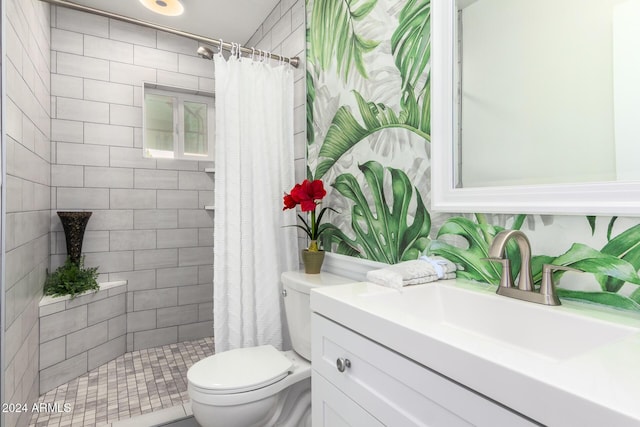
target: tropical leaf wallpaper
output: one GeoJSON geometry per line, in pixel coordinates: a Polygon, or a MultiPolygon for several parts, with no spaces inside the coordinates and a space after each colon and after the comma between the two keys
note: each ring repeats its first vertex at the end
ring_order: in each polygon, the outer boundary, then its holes
{"type": "MultiPolygon", "coordinates": [[[[429,0],[307,0],[307,153],[309,178],[322,179],[330,190],[324,204],[336,210],[324,225],[323,245],[326,250],[392,264],[428,253],[443,256],[459,265],[458,277],[498,285],[501,272],[498,265],[483,260],[496,233],[504,229],[521,229],[527,233],[533,249],[532,265],[534,281],[539,285],[543,263],[574,267],[584,273],[554,272],[560,297],[640,312],[640,225],[633,218],[479,214],[471,215],[430,213],[430,54],[431,6],[429,0]]],[[[514,271],[519,271],[519,253],[512,241],[506,249],[514,271]]]]}

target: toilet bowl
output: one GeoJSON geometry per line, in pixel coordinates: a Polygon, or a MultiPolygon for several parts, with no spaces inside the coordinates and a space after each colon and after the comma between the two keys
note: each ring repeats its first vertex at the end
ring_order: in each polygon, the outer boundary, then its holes
{"type": "Polygon", "coordinates": [[[216,354],[199,361],[188,370],[188,391],[195,420],[203,427],[311,427],[311,366],[310,362],[311,348],[310,343],[311,313],[309,305],[309,291],[315,287],[349,283],[353,280],[326,273],[309,275],[299,271],[282,273],[283,293],[286,313],[293,350],[281,351],[269,345],[236,349],[216,354]]]}

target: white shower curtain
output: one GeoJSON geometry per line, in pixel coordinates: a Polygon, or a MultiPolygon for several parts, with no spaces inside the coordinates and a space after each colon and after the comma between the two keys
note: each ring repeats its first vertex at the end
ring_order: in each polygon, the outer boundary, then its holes
{"type": "Polygon", "coordinates": [[[295,224],[296,219],[293,210],[282,211],[284,191],[288,191],[294,184],[293,123],[293,73],[289,65],[271,66],[265,63],[232,57],[227,61],[220,55],[215,56],[215,107],[216,111],[214,253],[214,337],[216,353],[236,348],[268,344],[282,349],[281,310],[279,286],[281,272],[296,268],[298,264],[296,228],[282,226],[295,224]]]}

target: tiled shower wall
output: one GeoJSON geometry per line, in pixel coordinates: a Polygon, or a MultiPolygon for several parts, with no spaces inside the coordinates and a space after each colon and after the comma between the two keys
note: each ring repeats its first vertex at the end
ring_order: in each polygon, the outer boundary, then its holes
{"type": "MultiPolygon", "coordinates": [[[[6,71],[3,87],[6,107],[6,181],[2,184],[6,186],[5,285],[4,340],[3,371],[4,389],[3,402],[32,404],[38,398],[38,338],[39,334],[38,307],[49,259],[50,189],[50,51],[49,43],[50,19],[49,5],[35,0],[8,0],[2,4],[6,7],[3,33],[6,49],[3,65],[6,71]]],[[[0,424],[9,427],[28,424],[30,413],[8,412],[0,415],[4,417],[0,424]]]]}
{"type": "MultiPolygon", "coordinates": [[[[63,262],[65,255],[64,236],[55,210],[85,209],[94,211],[85,235],[83,251],[86,255],[86,265],[100,265],[101,281],[127,280],[129,294],[127,322],[129,335],[127,350],[138,349],[209,336],[212,332],[212,241],[213,213],[204,210],[204,206],[213,204],[213,174],[203,171],[212,164],[201,162],[146,159],[142,157],[142,83],[147,82],[209,92],[214,91],[213,63],[196,56],[197,42],[169,34],[59,7],[52,9],[51,31],[52,153],[52,191],[51,238],[52,269],[63,262]]],[[[305,50],[304,1],[282,0],[246,44],[290,56],[303,55],[305,50]]],[[[303,66],[295,72],[295,111],[296,177],[303,179],[305,163],[305,84],[303,66]]]]}
{"type": "Polygon", "coordinates": [[[99,266],[100,282],[128,280],[127,343],[123,343],[129,351],[204,337],[212,335],[212,251],[213,213],[203,208],[213,203],[213,174],[204,172],[204,168],[214,166],[205,162],[148,159],[142,156],[142,120],[143,82],[213,92],[213,63],[196,56],[198,42],[192,40],[98,16],[59,7],[52,7],[51,28],[51,101],[52,108],[51,225],[51,268],[55,268],[65,261],[66,251],[64,235],[56,210],[89,210],[93,212],[88,224],[83,247],[86,266],[99,266]]]}

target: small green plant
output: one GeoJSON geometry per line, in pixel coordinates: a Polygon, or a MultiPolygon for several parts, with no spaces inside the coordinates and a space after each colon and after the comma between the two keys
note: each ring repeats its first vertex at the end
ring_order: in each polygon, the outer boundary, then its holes
{"type": "Polygon", "coordinates": [[[73,262],[68,256],[64,264],[47,277],[44,288],[44,295],[59,296],[69,295],[73,298],[77,295],[90,290],[98,291],[99,287],[97,280],[98,275],[97,271],[99,267],[84,268],[84,257],[81,257],[78,263],[73,262]]]}

